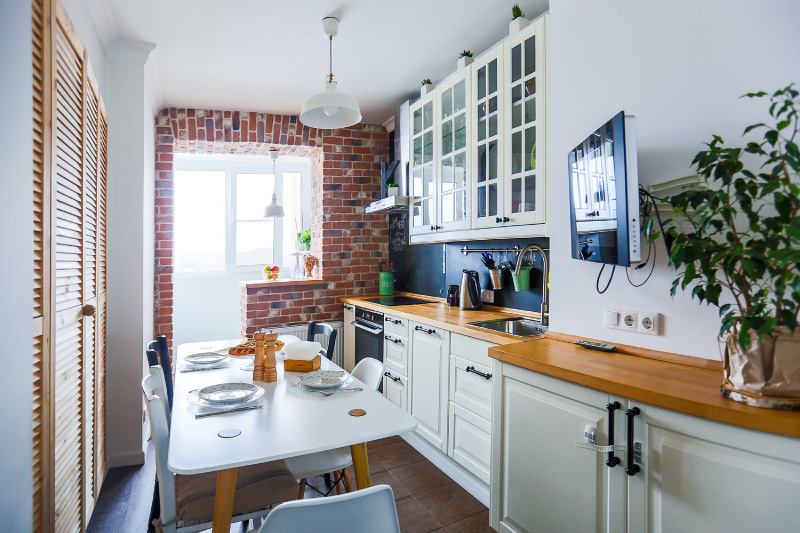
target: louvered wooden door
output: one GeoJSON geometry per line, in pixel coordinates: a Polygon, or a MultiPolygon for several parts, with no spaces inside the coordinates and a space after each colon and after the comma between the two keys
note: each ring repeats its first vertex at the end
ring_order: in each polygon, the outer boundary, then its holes
{"type": "Polygon", "coordinates": [[[59,1],[33,0],[34,76],[34,209],[36,246],[34,316],[40,327],[35,329],[34,348],[34,530],[69,532],[85,530],[105,473],[105,293],[107,121],[104,107],[84,49],[59,1]]]}

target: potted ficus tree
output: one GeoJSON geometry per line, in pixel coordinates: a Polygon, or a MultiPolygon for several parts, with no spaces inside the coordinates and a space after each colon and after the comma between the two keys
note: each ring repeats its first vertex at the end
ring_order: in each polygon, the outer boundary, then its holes
{"type": "Polygon", "coordinates": [[[749,99],[769,97],[771,121],[748,126],[743,133],[763,132],[763,140],[750,142],[743,148],[728,148],[716,134],[705,150],[695,156],[693,164],[709,185],[708,189],[686,191],[669,198],[675,217],[667,222],[666,237],[673,242],[668,262],[679,272],[670,290],[674,296],[679,289],[689,291],[702,302],[718,307],[721,320],[720,336],[725,345],[723,395],[753,405],[782,409],[800,409],[800,332],[797,328],[800,309],[800,154],[796,140],[800,132],[796,103],[798,91],[791,85],[770,95],[763,92],[746,94],[749,99]]]}

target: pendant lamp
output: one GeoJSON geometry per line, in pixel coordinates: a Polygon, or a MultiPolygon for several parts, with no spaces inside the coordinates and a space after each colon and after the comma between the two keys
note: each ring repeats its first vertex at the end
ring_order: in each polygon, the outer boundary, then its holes
{"type": "Polygon", "coordinates": [[[322,129],[331,129],[348,127],[358,123],[362,117],[358,103],[353,96],[337,91],[332,70],[332,39],[338,32],[339,20],[334,17],[326,17],[322,20],[323,32],[329,39],[329,72],[325,85],[325,91],[309,97],[304,104],[299,119],[306,126],[322,129]]]}
{"type": "MultiPolygon", "coordinates": [[[[275,193],[273,193],[271,203],[265,208],[264,215],[265,218],[269,218],[284,217],[285,213],[283,207],[277,203],[277,198],[275,193]]],[[[273,176],[275,176],[275,171],[276,161],[279,156],[279,151],[273,148],[269,150],[269,156],[273,162],[273,176]]]]}

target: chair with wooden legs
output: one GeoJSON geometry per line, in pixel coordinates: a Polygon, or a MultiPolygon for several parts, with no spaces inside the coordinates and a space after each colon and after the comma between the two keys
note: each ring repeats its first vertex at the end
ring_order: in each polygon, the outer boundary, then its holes
{"type": "MultiPolygon", "coordinates": [[[[154,371],[142,380],[142,387],[156,453],[156,467],[160,498],[160,516],[153,522],[158,533],[189,533],[212,528],[214,500],[216,488],[216,472],[193,475],[175,475],[167,469],[169,437],[169,425],[165,399],[158,395],[164,393],[164,380],[160,378],[158,371],[154,371]]],[[[268,463],[240,467],[238,472],[232,522],[241,522],[264,517],[269,513],[272,507],[282,502],[293,500],[296,495],[296,480],[290,473],[284,461],[273,461],[268,463]]]]}
{"type": "MultiPolygon", "coordinates": [[[[343,447],[330,450],[286,459],[287,466],[294,476],[300,480],[297,498],[304,499],[307,478],[333,473],[334,485],[322,495],[326,496],[335,488],[337,494],[341,494],[343,483],[347,492],[352,492],[353,488],[347,470],[352,464],[352,459],[349,447],[343,447]]],[[[368,357],[358,363],[351,374],[369,389],[377,390],[382,378],[384,366],[382,362],[376,359],[368,357]]]]}

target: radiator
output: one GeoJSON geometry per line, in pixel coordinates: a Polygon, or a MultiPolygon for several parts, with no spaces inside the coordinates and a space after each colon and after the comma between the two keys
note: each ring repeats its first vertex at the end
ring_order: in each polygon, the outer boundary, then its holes
{"type": "MultiPolygon", "coordinates": [[[[293,335],[302,340],[306,340],[308,329],[308,323],[297,322],[287,324],[281,327],[273,328],[273,326],[264,330],[281,335],[293,335]]],[[[343,345],[344,341],[343,332],[343,322],[339,321],[323,322],[330,325],[335,329],[337,337],[333,355],[329,354],[333,362],[343,368],[343,345]]],[[[325,336],[319,333],[315,339],[326,349],[328,344],[325,336]]]]}

